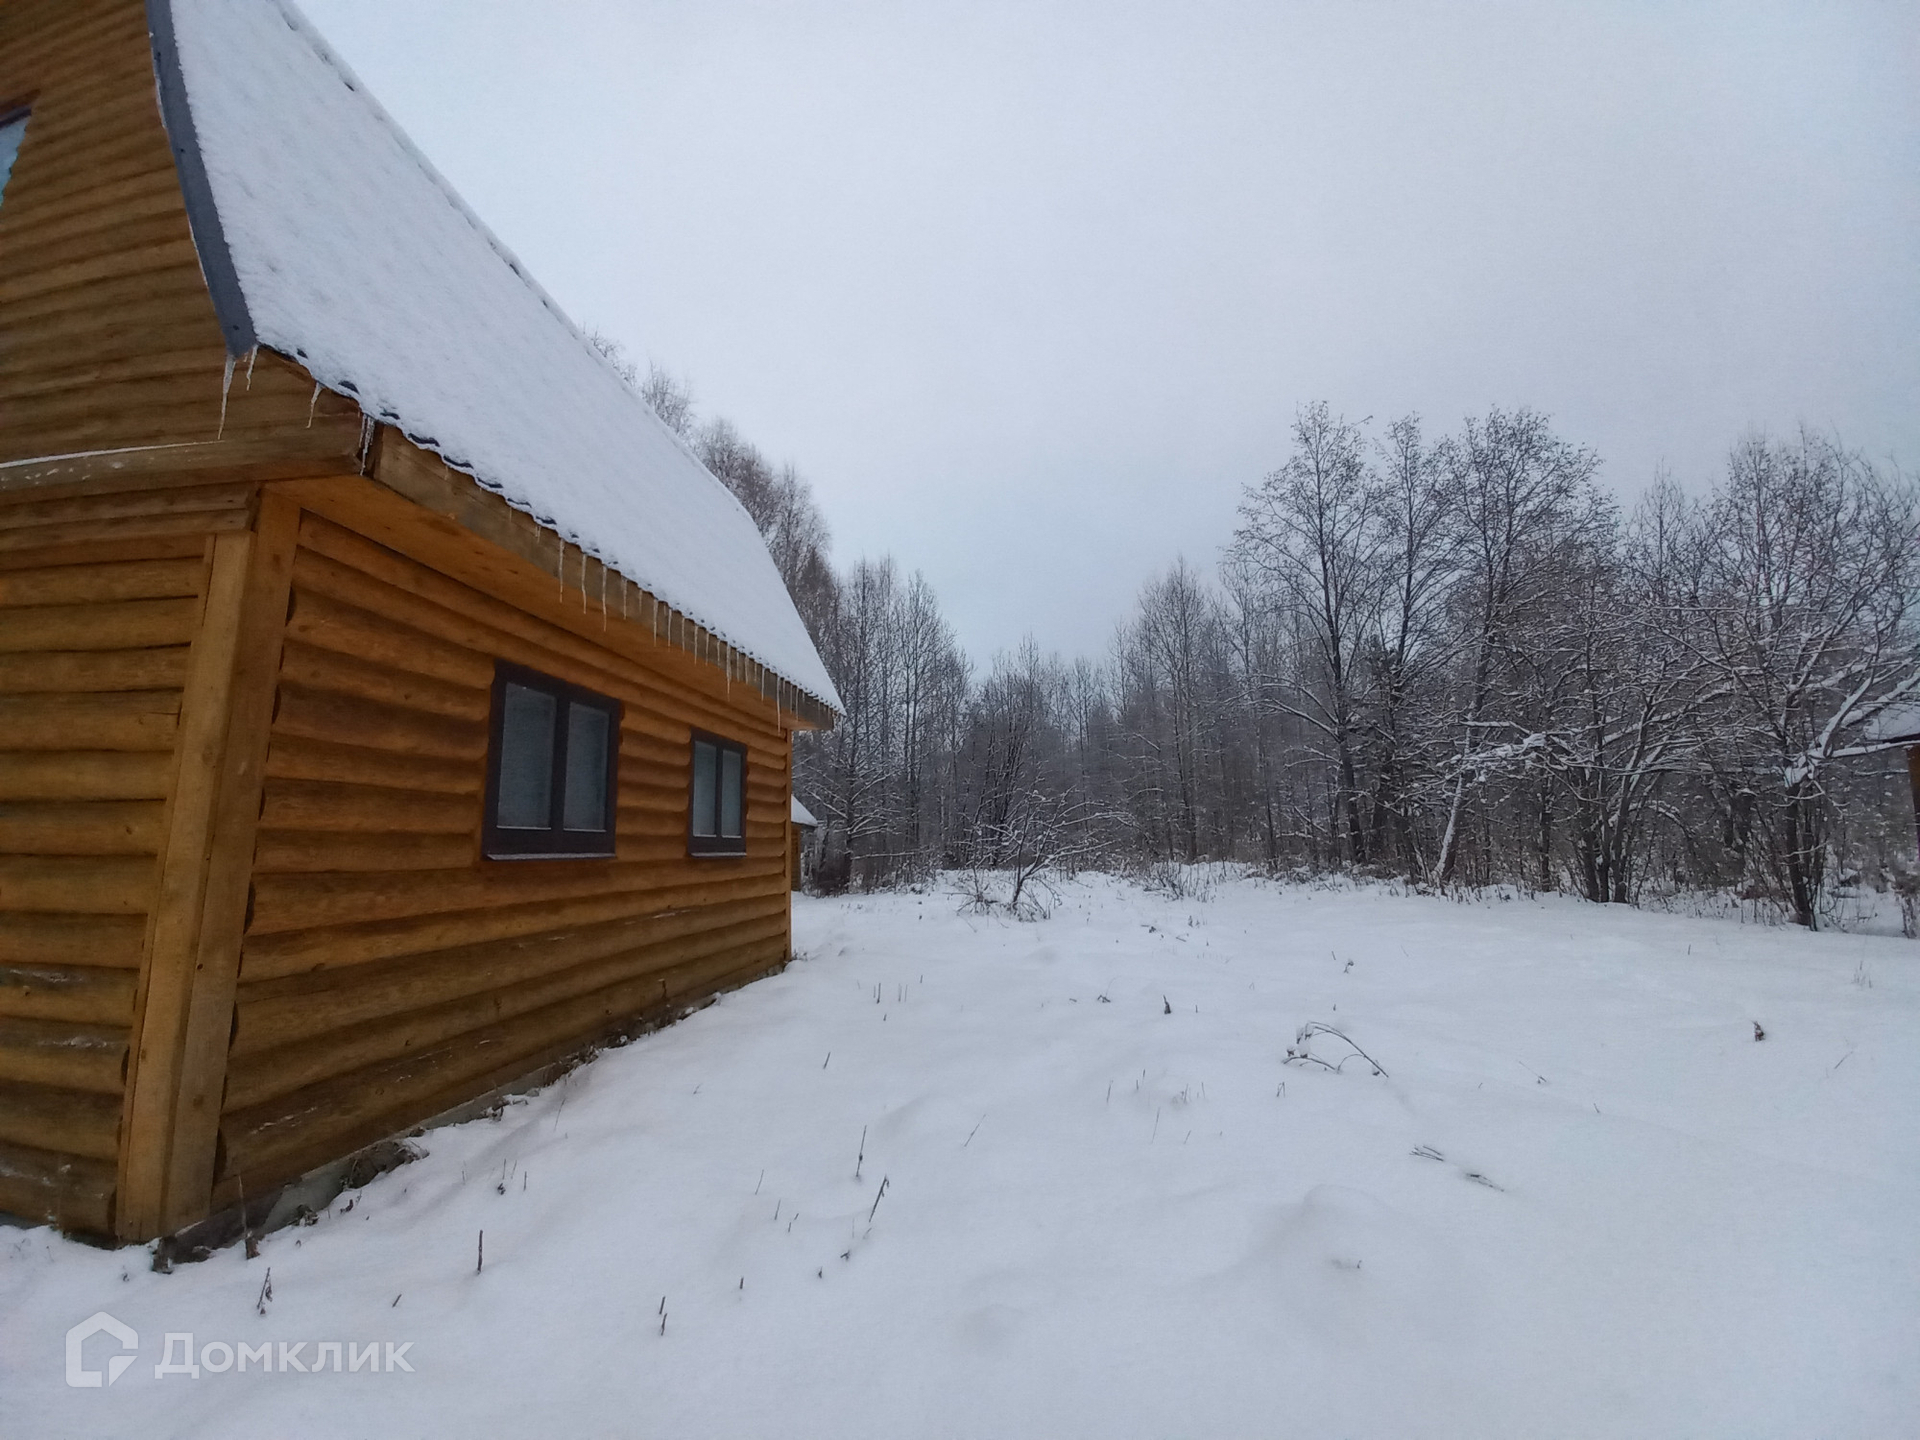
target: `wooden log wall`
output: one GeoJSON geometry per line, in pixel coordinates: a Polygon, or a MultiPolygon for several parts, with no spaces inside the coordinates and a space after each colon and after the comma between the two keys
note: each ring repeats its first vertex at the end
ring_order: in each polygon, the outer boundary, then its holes
{"type": "Polygon", "coordinates": [[[789,951],[785,850],[789,737],[766,713],[700,694],[654,669],[432,570],[351,530],[309,513],[301,522],[267,764],[222,1123],[216,1205],[244,1185],[259,1190],[519,1076],[624,1021],[668,1017],[718,990],[779,967],[789,951]],[[615,859],[484,861],[480,841],[489,694],[496,658],[513,661],[615,697],[623,703],[615,859]],[[737,737],[748,747],[746,857],[690,859],[686,851],[691,728],[737,737]]]}
{"type": "MultiPolygon", "coordinates": [[[[292,359],[226,353],[159,109],[143,0],[0,0],[0,111],[30,107],[23,144],[0,206],[0,1210],[140,1239],[199,1216],[211,1169],[217,1206],[245,1183],[264,1187],[537,1067],[615,1024],[669,1016],[705,995],[780,965],[787,952],[785,865],[789,723],[830,723],[826,709],[565,545],[406,443],[381,444],[350,398],[322,391],[292,359]],[[487,693],[494,658],[513,659],[623,700],[618,854],[612,862],[482,862],[478,853],[487,693]],[[749,746],[748,856],[694,861],[684,854],[689,727],[735,735],[749,746]],[[452,552],[501,547],[466,578],[512,605],[314,515],[293,544],[299,485],[356,506],[377,462],[396,512],[382,521],[452,552]],[[622,617],[604,643],[536,616],[524,560],[551,545],[561,590],[622,617]],[[268,778],[256,805],[259,740],[271,705],[268,778]],[[289,565],[296,568],[284,646],[280,623],[289,565]],[[644,600],[652,629],[624,622],[644,600]]],[[[405,547],[369,520],[334,516],[405,547]]]]}
{"type": "Polygon", "coordinates": [[[0,492],[0,1210],[100,1234],[111,1229],[131,1035],[169,829],[184,700],[217,538],[248,527],[250,494],[245,486],[213,485],[83,501],[19,502],[0,492]]]}
{"type": "MultiPolygon", "coordinates": [[[[384,487],[430,513],[450,519],[469,534],[558,580],[561,593],[577,596],[584,614],[597,606],[604,620],[615,616],[645,628],[650,657],[657,657],[661,644],[676,648],[702,666],[717,666],[728,678],[728,686],[745,685],[808,728],[833,726],[832,708],[788,682],[675,608],[492,493],[388,425],[381,425],[362,473],[370,473],[384,487]]],[[[364,522],[371,510],[363,503],[351,502],[364,522]]],[[[418,530],[419,516],[408,516],[407,528],[418,530]]]]}
{"type": "Polygon", "coordinates": [[[240,358],[232,368],[202,272],[159,106],[143,0],[8,0],[0,6],[0,112],[25,103],[31,114],[0,212],[0,461],[120,448],[334,431],[345,441],[360,427],[359,409],[344,397],[318,393],[300,367],[266,353],[240,358]]]}

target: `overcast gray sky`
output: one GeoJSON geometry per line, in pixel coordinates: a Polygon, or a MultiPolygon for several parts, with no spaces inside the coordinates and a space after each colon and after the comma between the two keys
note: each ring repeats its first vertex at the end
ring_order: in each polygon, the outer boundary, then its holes
{"type": "Polygon", "coordinates": [[[1280,462],[1296,406],[1320,397],[1351,418],[1419,411],[1437,431],[1492,403],[1533,405],[1604,456],[1609,483],[1630,495],[1664,462],[1687,485],[1704,485],[1742,431],[1819,426],[1878,459],[1920,465],[1920,8],[1911,4],[1367,4],[771,3],[611,0],[303,0],[305,10],[436,164],[574,317],[690,378],[703,412],[726,414],[774,460],[792,460],[816,485],[843,560],[886,551],[926,573],[976,658],[1031,633],[1049,649],[1098,652],[1141,583],[1182,555],[1210,567],[1231,531],[1240,488],[1280,462]]]}

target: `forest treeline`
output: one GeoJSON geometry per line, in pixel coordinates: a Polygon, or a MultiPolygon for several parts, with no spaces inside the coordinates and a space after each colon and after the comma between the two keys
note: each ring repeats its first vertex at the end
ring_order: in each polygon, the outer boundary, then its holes
{"type": "Polygon", "coordinates": [[[1216,567],[1180,563],[1144,584],[1104,656],[1064,659],[1027,644],[977,665],[958,642],[927,582],[885,558],[832,564],[829,527],[803,476],[768,461],[723,418],[699,419],[687,388],[657,368],[632,380],[754,516],[846,705],[842,723],[797,745],[796,791],[822,821],[821,886],[883,886],[953,867],[1028,877],[1052,867],[1154,867],[1215,858],[1286,871],[1343,870],[1437,886],[1506,883],[1620,904],[1691,889],[1737,894],[1813,926],[1839,886],[1914,887],[1914,832],[1903,765],[1871,744],[1877,724],[1920,699],[1920,500],[1912,479],[1815,434],[1740,439],[1708,492],[1691,496],[1663,477],[1624,507],[1597,485],[1598,458],[1529,409],[1496,409],[1437,435],[1411,415],[1374,430],[1313,403],[1297,414],[1283,463],[1249,485],[1216,567]]]}

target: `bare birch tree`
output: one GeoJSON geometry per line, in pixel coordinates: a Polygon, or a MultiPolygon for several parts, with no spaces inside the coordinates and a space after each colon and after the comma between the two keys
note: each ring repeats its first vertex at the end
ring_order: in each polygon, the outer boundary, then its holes
{"type": "Polygon", "coordinates": [[[1718,692],[1713,754],[1717,766],[1740,774],[1763,845],[1749,856],[1765,868],[1797,924],[1816,927],[1826,871],[1829,812],[1826,778],[1833,761],[1857,751],[1866,728],[1887,709],[1920,693],[1920,643],[1916,642],[1914,589],[1920,513],[1912,482],[1883,474],[1826,438],[1803,432],[1794,443],[1751,437],[1733,449],[1725,482],[1697,516],[1699,583],[1689,635],[1718,692]]]}
{"type": "Polygon", "coordinates": [[[1462,580],[1459,591],[1461,673],[1457,717],[1460,751],[1433,873],[1434,882],[1445,885],[1454,874],[1469,783],[1480,772],[1474,756],[1481,749],[1503,651],[1514,642],[1516,622],[1546,599],[1556,574],[1559,546],[1581,507],[1599,463],[1593,454],[1554,435],[1545,416],[1524,408],[1509,413],[1495,407],[1484,420],[1468,419],[1460,438],[1446,448],[1459,525],[1462,580]]]}
{"type": "Polygon", "coordinates": [[[1336,802],[1348,864],[1367,860],[1367,831],[1361,819],[1361,787],[1357,760],[1358,696],[1362,650],[1373,629],[1383,576],[1379,561],[1384,537],[1374,478],[1367,472],[1365,439],[1359,428],[1333,416],[1323,401],[1302,409],[1293,426],[1294,454],[1245,496],[1233,545],[1233,558],[1262,579],[1296,615],[1308,647],[1302,666],[1303,683],[1289,697],[1273,697],[1326,743],[1336,779],[1336,802]]]}

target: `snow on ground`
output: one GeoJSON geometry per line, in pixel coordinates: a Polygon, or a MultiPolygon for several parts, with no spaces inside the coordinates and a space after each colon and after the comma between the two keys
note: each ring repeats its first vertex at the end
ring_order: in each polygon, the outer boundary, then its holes
{"type": "MultiPolygon", "coordinates": [[[[1920,1428],[1920,947],[1895,939],[1799,933],[1543,900],[1479,903],[1235,881],[1186,901],[1097,878],[1065,887],[1053,918],[1034,924],[960,915],[946,893],[795,902],[800,964],[597,1062],[495,1120],[429,1134],[430,1156],[339,1202],[316,1224],[158,1276],[142,1251],[92,1251],[41,1230],[0,1235],[0,1433],[10,1436],[761,1436],[1892,1437],[1920,1428]],[[283,1342],[409,1343],[412,1372],[226,1373],[154,1377],[169,1330],[224,1344],[283,1342]],[[64,1332],[102,1308],[139,1332],[135,1363],[112,1387],[67,1388],[64,1332]],[[1341,1027],[1388,1072],[1283,1063],[1306,1021],[1341,1027]]],[[[80,1358],[98,1372],[117,1342],[95,1335],[80,1358]]],[[[1336,1061],[1347,1047],[1323,1034],[1312,1052],[1336,1061]]]]}

